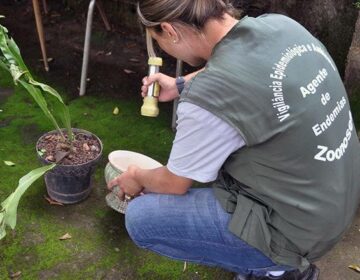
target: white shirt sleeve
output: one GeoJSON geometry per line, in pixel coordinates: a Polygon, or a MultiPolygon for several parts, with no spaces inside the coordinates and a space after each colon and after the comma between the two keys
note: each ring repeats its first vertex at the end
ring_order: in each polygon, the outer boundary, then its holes
{"type": "Polygon", "coordinates": [[[186,102],[181,102],[178,107],[177,112],[178,117],[177,124],[177,130],[168,162],[167,167],[170,171],[176,175],[192,179],[201,182],[210,182],[215,180],[221,167],[230,154],[242,147],[245,146],[245,142],[238,132],[230,125],[218,117],[206,110],[196,105],[186,102]]]}

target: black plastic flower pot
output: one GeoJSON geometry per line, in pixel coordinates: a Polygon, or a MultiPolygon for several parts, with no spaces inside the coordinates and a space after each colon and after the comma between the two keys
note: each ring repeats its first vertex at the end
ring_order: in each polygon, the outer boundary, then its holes
{"type": "MultiPolygon", "coordinates": [[[[66,204],[73,204],[81,201],[87,198],[91,191],[92,183],[92,176],[95,170],[96,166],[102,155],[103,147],[101,140],[95,135],[85,130],[73,128],[72,131],[75,133],[81,133],[86,135],[90,135],[98,141],[100,148],[99,154],[92,160],[82,164],[74,165],[64,165],[60,163],[56,167],[45,174],[45,181],[48,194],[53,200],[66,204]]],[[[36,146],[37,152],[40,141],[45,137],[52,134],[54,134],[58,131],[54,130],[42,135],[39,139],[36,146]]],[[[38,154],[40,161],[46,165],[54,163],[47,160],[38,154]]]]}

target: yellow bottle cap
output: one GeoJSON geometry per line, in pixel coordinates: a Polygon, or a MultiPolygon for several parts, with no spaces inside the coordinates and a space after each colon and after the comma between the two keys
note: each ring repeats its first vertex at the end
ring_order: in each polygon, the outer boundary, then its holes
{"type": "Polygon", "coordinates": [[[143,105],[141,108],[141,115],[151,117],[157,117],[159,113],[158,103],[158,99],[156,97],[150,96],[146,96],[143,101],[144,101],[143,105]]]}
{"type": "Polygon", "coordinates": [[[148,61],[148,65],[161,66],[163,65],[163,61],[161,57],[149,57],[148,61]]]}

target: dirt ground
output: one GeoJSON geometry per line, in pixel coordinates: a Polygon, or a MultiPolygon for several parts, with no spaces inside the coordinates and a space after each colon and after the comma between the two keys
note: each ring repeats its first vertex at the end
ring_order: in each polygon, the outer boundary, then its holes
{"type": "MultiPolygon", "coordinates": [[[[52,60],[50,64],[50,72],[45,73],[41,59],[41,54],[36,32],[32,8],[29,1],[21,1],[16,4],[12,1],[0,1],[0,13],[7,17],[2,21],[18,44],[27,63],[34,71],[38,75],[68,94],[71,99],[78,97],[80,79],[86,12],[71,13],[58,6],[51,10],[49,15],[44,17],[44,22],[48,55],[52,60]]],[[[111,23],[114,30],[107,32],[98,14],[95,14],[94,20],[87,88],[87,95],[104,95],[119,98],[129,98],[138,97],[142,77],[147,74],[146,52],[143,38],[138,28],[130,29],[121,24],[121,22],[111,23]]],[[[321,270],[321,280],[353,280],[360,279],[360,275],[347,267],[352,264],[360,264],[360,211],[349,231],[343,239],[330,253],[317,263],[321,270]]],[[[102,204],[98,207],[106,207],[102,199],[106,192],[96,187],[94,192],[89,200],[77,206],[77,210],[65,211],[60,214],[54,209],[53,215],[62,215],[63,218],[76,224],[80,221],[84,227],[99,228],[107,229],[106,235],[118,229],[123,221],[115,218],[116,213],[104,219],[104,225],[97,225],[98,221],[86,214],[87,207],[96,204],[102,204]],[[118,224],[113,224],[114,220],[118,224]]],[[[119,271],[99,272],[101,279],[116,279],[111,276],[119,271]]],[[[174,60],[169,59],[165,70],[172,75],[175,70],[174,60]]],[[[42,278],[47,279],[57,275],[57,271],[42,271],[42,278]]],[[[73,267],[81,266],[83,260],[79,257],[78,263],[72,263],[73,267]]],[[[118,239],[109,240],[116,248],[118,239]]],[[[91,255],[82,257],[91,259],[91,255]]],[[[59,271],[64,268],[59,267],[59,271]]]]}
{"type": "MultiPolygon", "coordinates": [[[[87,11],[79,11],[67,10],[59,3],[50,2],[48,15],[43,15],[43,21],[45,33],[47,54],[49,61],[50,72],[46,73],[43,67],[41,51],[36,31],[31,1],[4,1],[0,1],[0,13],[7,17],[1,22],[9,28],[10,33],[18,44],[23,56],[33,72],[58,87],[72,98],[76,98],[79,92],[85,32],[86,15],[87,11]]],[[[147,73],[147,56],[145,42],[139,26],[128,28],[125,23],[120,21],[110,22],[112,30],[107,31],[96,8],[95,11],[92,32],[86,95],[104,95],[125,98],[138,97],[140,92],[141,80],[147,73]]],[[[175,60],[167,58],[163,70],[170,74],[175,75],[175,60]]]]}

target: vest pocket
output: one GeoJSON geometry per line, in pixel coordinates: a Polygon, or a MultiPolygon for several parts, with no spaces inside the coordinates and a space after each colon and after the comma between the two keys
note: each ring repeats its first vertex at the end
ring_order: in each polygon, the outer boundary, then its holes
{"type": "Polygon", "coordinates": [[[267,255],[270,253],[270,249],[271,235],[267,223],[269,220],[269,212],[266,206],[262,205],[251,199],[239,194],[237,197],[237,203],[236,208],[233,214],[229,224],[229,230],[237,236],[246,242],[250,245],[260,250],[267,255]]]}

